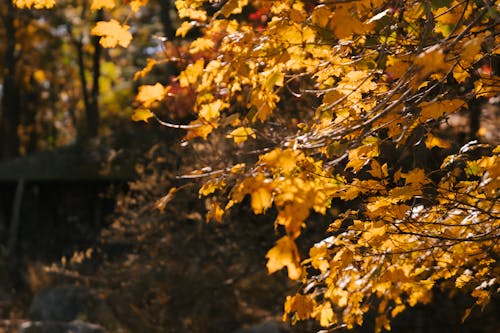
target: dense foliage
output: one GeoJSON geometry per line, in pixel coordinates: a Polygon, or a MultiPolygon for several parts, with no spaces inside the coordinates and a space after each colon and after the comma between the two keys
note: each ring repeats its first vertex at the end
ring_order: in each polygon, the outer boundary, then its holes
{"type": "MultiPolygon", "coordinates": [[[[179,0],[175,2],[182,21],[176,35],[190,39],[177,45],[166,42],[165,59],[150,59],[146,68],[135,76],[146,77],[151,69],[167,61],[173,63],[181,73],[168,84],[141,85],[136,100],[139,106],[133,120],[155,119],[165,126],[187,130],[186,140],[227,138],[236,152],[183,177],[204,180],[199,195],[208,199],[208,219],[222,222],[227,211],[247,198],[254,214],[274,214],[278,241],[266,254],[269,273],[286,268],[290,279],[302,281],[302,289],[285,300],[285,317],[294,321],[313,318],[326,328],[359,326],[370,308],[377,308],[376,330],[390,329],[390,320],[409,307],[429,302],[434,287],[458,288],[470,293],[481,307],[498,291],[499,227],[500,147],[481,121],[481,114],[496,107],[498,91],[498,5],[488,0],[381,1],[375,0],[343,1],[253,1],[245,0],[211,1],[179,0]],[[316,228],[316,214],[332,217],[327,234],[304,252],[300,239],[306,229],[316,228]],[[183,126],[159,119],[159,110],[166,107],[171,114],[191,105],[196,119],[183,126]],[[468,124],[462,136],[451,124],[458,119],[468,124]]],[[[128,46],[132,38],[128,24],[113,19],[98,23],[92,30],[104,47],[128,46]]],[[[117,6],[114,0],[93,0],[92,9],[99,10],[117,6]]],[[[53,2],[17,0],[17,6],[52,6],[53,2]]],[[[130,13],[138,13],[147,0],[129,2],[130,13]]],[[[175,187],[154,205],[161,209],[171,200],[175,187]]]]}

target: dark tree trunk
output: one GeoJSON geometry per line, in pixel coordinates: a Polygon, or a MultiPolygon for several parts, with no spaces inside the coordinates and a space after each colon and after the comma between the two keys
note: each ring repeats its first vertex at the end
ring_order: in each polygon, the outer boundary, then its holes
{"type": "Polygon", "coordinates": [[[5,30],[6,40],[6,50],[4,56],[3,89],[0,114],[0,160],[15,157],[19,155],[19,141],[17,133],[17,129],[20,122],[20,100],[19,89],[16,78],[16,67],[17,63],[16,46],[16,29],[14,23],[16,11],[11,2],[7,1],[7,8],[5,14],[2,18],[5,30]]]}
{"type": "MultiPolygon", "coordinates": [[[[99,87],[99,79],[101,74],[100,59],[101,61],[102,47],[99,42],[101,37],[94,36],[92,40],[93,47],[94,53],[93,52],[92,73],[92,85],[90,93],[90,101],[88,109],[86,111],[88,137],[95,137],[98,135],[99,123],[100,119],[99,114],[99,96],[100,92],[99,87]]],[[[96,22],[103,20],[103,14],[102,10],[98,10],[96,17],[96,22]]]]}
{"type": "Polygon", "coordinates": [[[171,6],[171,1],[167,0],[161,0],[157,1],[159,2],[161,9],[160,14],[161,20],[163,27],[163,32],[165,37],[169,40],[173,40],[175,37],[175,30],[172,24],[171,17],[170,18],[171,6]]]}
{"type": "MultiPolygon", "coordinates": [[[[93,36],[92,41],[93,50],[92,59],[92,85],[89,87],[86,74],[87,67],[85,63],[85,52],[83,46],[83,37],[79,36],[77,40],[75,37],[74,42],[76,47],[80,81],[85,112],[84,126],[76,126],[80,129],[78,135],[79,139],[83,139],[95,137],[98,135],[99,124],[100,122],[99,111],[99,96],[100,92],[99,87],[99,80],[101,72],[100,61],[102,53],[102,47],[99,42],[100,38],[101,37],[93,36]]],[[[102,10],[99,10],[95,18],[96,22],[103,19],[103,14],[102,10]]],[[[84,5],[82,8],[81,18],[84,19],[88,8],[84,5]]],[[[69,27],[70,34],[72,32],[71,26],[69,27]]]]}

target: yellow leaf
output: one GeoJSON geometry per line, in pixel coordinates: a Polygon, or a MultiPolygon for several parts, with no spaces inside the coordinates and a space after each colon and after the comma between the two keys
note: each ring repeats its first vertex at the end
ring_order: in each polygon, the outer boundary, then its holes
{"type": "Polygon", "coordinates": [[[301,44],[302,42],[302,34],[301,30],[297,25],[293,24],[292,25],[288,25],[280,27],[279,33],[283,41],[287,42],[293,45],[301,44]]]}
{"type": "Polygon", "coordinates": [[[210,180],[201,187],[199,191],[199,196],[207,196],[213,193],[218,190],[222,190],[226,185],[226,183],[222,180],[210,180]]]}
{"type": "Polygon", "coordinates": [[[107,9],[113,9],[115,6],[115,1],[113,0],[92,0],[91,6],[91,10],[97,10],[106,8],[107,9]]]}
{"type": "Polygon", "coordinates": [[[312,311],[313,313],[315,303],[310,297],[300,294],[292,296],[287,296],[284,307],[285,311],[285,314],[295,313],[295,314],[299,320],[304,320],[310,318],[312,311]]]}
{"type": "Polygon", "coordinates": [[[161,84],[157,83],[154,85],[143,85],[139,87],[138,93],[136,97],[136,101],[140,102],[145,108],[149,107],[153,104],[158,101],[162,101],[168,89],[161,84]]]}
{"type": "Polygon", "coordinates": [[[425,122],[431,119],[438,119],[446,113],[452,113],[456,111],[466,103],[462,100],[458,99],[452,100],[447,100],[432,102],[427,102],[420,104],[421,110],[419,118],[420,122],[425,122]]]}
{"type": "Polygon", "coordinates": [[[328,327],[335,323],[336,321],[335,315],[331,306],[331,302],[325,302],[319,306],[317,315],[315,317],[320,320],[319,321],[320,325],[323,327],[328,327]]]}
{"type": "Polygon", "coordinates": [[[353,168],[354,174],[360,170],[373,158],[379,156],[379,144],[378,140],[372,140],[373,141],[369,142],[368,141],[361,146],[357,148],[350,150],[348,156],[349,161],[344,169],[353,168]]]}
{"type": "Polygon", "coordinates": [[[122,25],[117,21],[113,19],[109,21],[101,21],[97,22],[96,26],[91,30],[91,34],[94,35],[101,36],[100,43],[103,47],[107,48],[111,48],[119,45],[123,47],[127,47],[132,39],[132,36],[128,29],[131,28],[127,25],[122,25]]]}
{"type": "Polygon", "coordinates": [[[184,21],[179,27],[176,31],[176,36],[178,36],[185,37],[188,32],[192,29],[194,25],[193,26],[192,22],[184,21]]]}
{"type": "Polygon", "coordinates": [[[265,75],[267,74],[267,77],[265,86],[267,90],[271,90],[276,86],[283,86],[284,74],[279,70],[272,70],[268,72],[270,73],[263,74],[265,75]]]}
{"type": "Polygon", "coordinates": [[[213,47],[214,49],[215,44],[213,40],[209,38],[198,38],[191,43],[189,49],[190,54],[194,54],[212,49],[213,47]]]}
{"type": "Polygon", "coordinates": [[[444,140],[429,133],[428,132],[427,137],[425,143],[425,144],[428,149],[432,149],[433,147],[437,147],[446,149],[451,147],[450,143],[444,140]]]}
{"type": "Polygon", "coordinates": [[[415,168],[410,171],[406,174],[402,174],[402,177],[406,178],[405,179],[405,185],[407,185],[411,184],[414,186],[418,187],[423,184],[428,183],[428,181],[426,178],[424,170],[419,168],[415,168]]]}
{"type": "Polygon", "coordinates": [[[328,260],[328,252],[327,245],[323,244],[319,243],[321,244],[314,244],[316,245],[309,249],[309,256],[311,260],[311,264],[314,268],[318,269],[323,273],[327,272],[330,266],[328,260]]]}
{"type": "Polygon", "coordinates": [[[475,289],[471,294],[472,297],[476,298],[476,304],[480,305],[480,306],[484,305],[488,303],[490,299],[490,295],[487,290],[475,289]]]}
{"type": "Polygon", "coordinates": [[[402,304],[400,305],[398,305],[392,309],[391,313],[391,317],[393,318],[397,316],[400,313],[406,309],[406,306],[402,304]]]}
{"type": "Polygon", "coordinates": [[[131,117],[132,120],[135,121],[141,121],[148,122],[148,119],[154,117],[154,115],[149,109],[145,109],[141,108],[142,109],[137,109],[131,117]]]}
{"type": "Polygon", "coordinates": [[[290,236],[284,236],[277,241],[275,246],[268,251],[265,258],[268,258],[267,267],[269,274],[271,274],[287,266],[288,271],[288,275],[290,279],[295,280],[299,279],[302,273],[302,269],[300,265],[300,259],[298,250],[296,245],[294,241],[290,236]]]}
{"type": "Polygon", "coordinates": [[[232,174],[236,174],[241,172],[244,171],[245,167],[245,163],[239,163],[231,167],[230,171],[232,174]]]}
{"type": "Polygon", "coordinates": [[[342,39],[349,37],[353,34],[363,34],[369,31],[373,24],[365,24],[353,15],[351,10],[346,6],[338,7],[333,14],[330,21],[330,26],[334,33],[337,38],[342,39]]]}
{"type": "Polygon", "coordinates": [[[301,229],[305,221],[310,213],[310,208],[309,203],[305,203],[301,202],[299,203],[295,202],[287,204],[283,209],[280,209],[279,213],[276,219],[276,223],[285,226],[285,229],[288,235],[296,236],[300,235],[301,229]]]}
{"type": "Polygon", "coordinates": [[[250,137],[255,139],[256,135],[252,128],[242,126],[235,129],[225,137],[230,138],[232,138],[236,144],[238,144],[244,142],[250,137]]]}
{"type": "Polygon", "coordinates": [[[296,166],[295,152],[290,149],[282,150],[277,148],[272,151],[261,156],[260,159],[261,162],[273,168],[282,170],[286,174],[287,174],[294,170],[296,166]]]}
{"type": "Polygon", "coordinates": [[[188,18],[193,20],[202,21],[206,21],[207,17],[206,11],[202,9],[199,9],[202,4],[202,1],[195,1],[179,0],[175,0],[175,4],[178,11],[179,18],[183,19],[184,18],[188,18]]]}
{"type": "Polygon", "coordinates": [[[394,78],[399,78],[403,76],[407,71],[410,65],[409,61],[402,56],[397,55],[395,56],[387,56],[386,71],[394,78]]]}
{"type": "Polygon", "coordinates": [[[373,177],[381,179],[385,178],[388,176],[387,163],[381,166],[379,162],[376,160],[372,160],[371,163],[371,169],[369,172],[373,177]]]}
{"type": "Polygon", "coordinates": [[[213,131],[214,127],[213,125],[204,123],[202,120],[198,119],[193,121],[192,121],[188,124],[191,126],[195,126],[194,128],[190,129],[184,138],[184,140],[190,140],[194,138],[200,137],[204,139],[206,139],[211,132],[213,131]]]}
{"type": "Polygon", "coordinates": [[[364,241],[368,242],[372,242],[377,241],[380,237],[384,236],[387,231],[387,226],[383,223],[374,223],[370,222],[367,227],[367,230],[363,233],[362,238],[364,241]]]}
{"type": "Polygon", "coordinates": [[[463,66],[466,67],[470,65],[477,57],[481,58],[481,45],[484,39],[485,38],[477,37],[472,39],[465,42],[463,46],[462,51],[460,54],[461,61],[463,61],[464,62],[463,66]]]}
{"type": "Polygon", "coordinates": [[[439,45],[435,45],[418,55],[414,61],[414,63],[420,70],[416,76],[414,82],[412,83],[413,87],[420,85],[421,81],[430,74],[438,72],[445,73],[452,67],[451,63],[445,62],[445,56],[442,49],[439,45]]]}
{"type": "Polygon", "coordinates": [[[158,62],[155,59],[149,58],[148,57],[146,66],[141,70],[135,73],[134,76],[133,80],[137,80],[137,79],[145,77],[153,68],[158,62]]]}
{"type": "Polygon", "coordinates": [[[468,282],[472,280],[472,271],[468,270],[465,270],[463,274],[458,277],[455,282],[455,286],[458,288],[461,288],[465,286],[468,282]]]}
{"type": "Polygon", "coordinates": [[[251,205],[252,209],[255,214],[259,214],[263,213],[272,206],[272,189],[268,187],[259,187],[251,192],[251,205]]]}
{"type": "Polygon", "coordinates": [[[322,28],[326,27],[328,25],[330,18],[331,12],[329,8],[324,5],[320,5],[315,7],[311,17],[312,21],[313,24],[317,25],[322,28]]]}
{"type": "Polygon", "coordinates": [[[141,7],[147,4],[148,0],[132,0],[129,4],[129,5],[131,9],[134,13],[138,12],[141,7]]]}
{"type": "Polygon", "coordinates": [[[202,74],[204,66],[204,61],[203,59],[199,59],[193,64],[188,65],[184,71],[179,75],[179,82],[181,87],[188,87],[194,84],[198,81],[199,76],[202,74]]]}
{"type": "Polygon", "coordinates": [[[216,101],[209,103],[201,105],[201,107],[198,113],[200,117],[210,122],[215,120],[220,117],[219,116],[221,111],[226,108],[230,105],[220,100],[216,100],[216,101]]]}
{"type": "Polygon", "coordinates": [[[221,221],[222,223],[222,219],[224,212],[224,211],[217,202],[212,202],[207,213],[206,218],[207,222],[210,222],[208,221],[213,220],[220,223],[221,221]]]}
{"type": "Polygon", "coordinates": [[[16,7],[21,8],[33,8],[37,9],[50,8],[54,7],[56,3],[55,0],[13,0],[13,3],[16,7]]]}
{"type": "Polygon", "coordinates": [[[226,18],[233,14],[240,14],[242,11],[243,7],[247,5],[248,4],[248,0],[228,0],[223,6],[220,11],[220,15],[221,13],[226,18]]]}

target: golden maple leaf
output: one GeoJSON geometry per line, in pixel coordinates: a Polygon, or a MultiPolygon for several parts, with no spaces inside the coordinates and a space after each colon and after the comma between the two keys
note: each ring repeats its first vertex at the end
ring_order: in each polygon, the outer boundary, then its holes
{"type": "Polygon", "coordinates": [[[111,48],[119,45],[123,47],[127,47],[130,43],[132,39],[132,35],[129,31],[130,26],[120,24],[117,20],[112,19],[109,21],[101,21],[97,22],[96,26],[91,30],[91,34],[102,37],[99,42],[103,47],[107,48],[111,48]]]}

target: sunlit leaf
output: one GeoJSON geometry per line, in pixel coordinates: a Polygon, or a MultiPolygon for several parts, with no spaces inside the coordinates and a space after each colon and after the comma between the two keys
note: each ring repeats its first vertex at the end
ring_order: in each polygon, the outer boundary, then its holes
{"type": "Polygon", "coordinates": [[[100,43],[103,47],[107,48],[111,48],[119,45],[123,47],[127,47],[130,43],[132,39],[132,35],[129,31],[130,26],[121,24],[117,21],[113,19],[109,21],[103,21],[97,22],[96,26],[90,31],[94,35],[101,36],[100,43]]]}
{"type": "Polygon", "coordinates": [[[141,109],[137,109],[131,117],[132,120],[135,121],[141,121],[148,122],[149,119],[155,116],[154,115],[149,109],[139,108],[141,109]]]}
{"type": "Polygon", "coordinates": [[[113,9],[115,6],[115,0],[92,0],[91,6],[91,10],[108,9],[113,9]]]}
{"type": "Polygon", "coordinates": [[[293,239],[288,236],[284,236],[277,241],[275,246],[268,251],[265,258],[268,258],[267,267],[269,273],[272,273],[281,269],[287,267],[288,271],[288,275],[290,279],[295,280],[299,279],[302,273],[302,269],[300,265],[300,259],[297,247],[293,239]]]}
{"type": "Polygon", "coordinates": [[[252,128],[242,126],[237,128],[230,132],[227,136],[228,138],[232,138],[236,144],[238,144],[244,142],[250,137],[255,139],[256,135],[252,128]]]}

